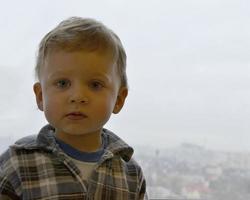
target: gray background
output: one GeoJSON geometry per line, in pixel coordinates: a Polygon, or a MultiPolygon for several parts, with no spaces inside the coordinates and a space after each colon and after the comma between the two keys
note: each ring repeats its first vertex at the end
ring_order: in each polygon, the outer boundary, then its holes
{"type": "Polygon", "coordinates": [[[10,138],[14,140],[23,136],[36,133],[46,122],[41,112],[37,109],[32,89],[34,81],[34,68],[37,46],[43,36],[63,19],[73,16],[92,17],[101,21],[116,32],[122,40],[128,55],[128,74],[130,89],[126,105],[120,114],[113,116],[106,127],[112,129],[129,143],[133,145],[149,145],[159,147],[165,147],[174,146],[184,142],[197,144],[213,149],[243,151],[250,150],[250,100],[250,5],[249,0],[153,0],[149,1],[141,0],[115,0],[93,1],[77,0],[70,1],[64,0],[51,0],[35,1],[30,0],[16,1],[1,1],[0,12],[0,101],[0,138],[10,138]]]}

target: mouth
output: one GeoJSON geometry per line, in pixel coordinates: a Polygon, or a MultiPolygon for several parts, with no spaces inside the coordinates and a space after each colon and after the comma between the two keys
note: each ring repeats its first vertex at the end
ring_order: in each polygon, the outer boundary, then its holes
{"type": "Polygon", "coordinates": [[[71,120],[81,120],[87,118],[87,115],[83,114],[85,113],[79,112],[73,112],[66,114],[66,117],[71,120]]]}

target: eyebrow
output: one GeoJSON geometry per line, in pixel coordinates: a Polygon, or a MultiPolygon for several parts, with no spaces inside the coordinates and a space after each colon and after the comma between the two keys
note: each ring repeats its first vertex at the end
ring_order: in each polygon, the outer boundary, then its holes
{"type": "Polygon", "coordinates": [[[101,73],[95,73],[94,72],[93,77],[102,78],[104,78],[107,82],[111,82],[111,78],[105,74],[101,73]]]}
{"type": "MultiPolygon", "coordinates": [[[[47,78],[49,79],[53,78],[52,79],[55,77],[59,77],[62,76],[62,77],[66,76],[65,73],[65,71],[63,70],[58,70],[48,75],[47,78]]],[[[95,72],[97,73],[93,73],[91,76],[95,78],[99,78],[104,79],[108,82],[112,82],[110,77],[103,73],[95,72]]]]}
{"type": "Polygon", "coordinates": [[[62,70],[57,70],[59,71],[56,71],[52,73],[48,74],[47,78],[49,79],[53,78],[57,76],[64,76],[65,74],[66,73],[62,70]]]}

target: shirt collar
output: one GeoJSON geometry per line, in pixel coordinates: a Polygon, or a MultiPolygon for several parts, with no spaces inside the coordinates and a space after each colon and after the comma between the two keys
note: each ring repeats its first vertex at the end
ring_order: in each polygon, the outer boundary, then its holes
{"type": "MultiPolygon", "coordinates": [[[[13,147],[21,149],[43,149],[47,151],[55,152],[58,151],[58,146],[55,139],[54,133],[54,129],[51,125],[47,125],[42,128],[38,134],[39,135],[33,135],[25,137],[17,141],[13,146],[13,147]]],[[[119,137],[112,132],[104,128],[103,127],[102,136],[105,137],[106,142],[107,140],[107,145],[105,149],[108,152],[104,154],[104,155],[102,159],[106,159],[115,155],[118,155],[122,157],[125,161],[129,161],[131,159],[133,152],[133,148],[131,147],[126,143],[119,137]]]]}

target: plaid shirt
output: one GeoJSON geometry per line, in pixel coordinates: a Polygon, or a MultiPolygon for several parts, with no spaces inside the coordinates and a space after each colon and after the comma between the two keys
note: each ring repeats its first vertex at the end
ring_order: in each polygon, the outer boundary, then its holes
{"type": "Polygon", "coordinates": [[[72,160],[67,157],[58,146],[55,140],[54,134],[54,130],[49,124],[41,129],[40,133],[36,136],[29,136],[20,140],[10,147],[5,153],[0,156],[0,200],[14,199],[35,200],[33,199],[46,200],[66,200],[70,199],[75,200],[91,199],[110,200],[114,199],[119,200],[146,199],[146,186],[142,171],[140,167],[131,157],[133,153],[133,149],[126,144],[118,136],[104,128],[102,135],[106,140],[108,144],[102,157],[93,171],[89,180],[85,182],[81,177],[81,173],[72,160]]]}

